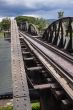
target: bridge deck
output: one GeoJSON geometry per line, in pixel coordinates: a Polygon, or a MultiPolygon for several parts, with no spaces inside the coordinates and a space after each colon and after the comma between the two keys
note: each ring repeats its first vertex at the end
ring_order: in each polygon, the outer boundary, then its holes
{"type": "MultiPolygon", "coordinates": [[[[64,75],[66,75],[65,78],[66,76],[70,78],[71,83],[73,83],[73,79],[72,81],[73,75],[73,64],[72,64],[68,61],[55,53],[45,47],[41,44],[39,43],[31,37],[31,38],[25,34],[21,33],[21,36],[23,36],[25,41],[28,41],[28,43],[31,43],[34,48],[38,48],[36,50],[38,51],[35,53],[41,52],[39,53],[45,54],[43,55],[50,59],[52,59],[55,63],[60,65],[60,67],[67,71],[66,74],[67,72],[69,73],[64,75]],[[67,74],[72,75],[71,77],[67,76],[69,75],[67,74]]],[[[51,65],[47,62],[49,61],[44,60],[44,58],[41,59],[42,58],[40,57],[38,58],[42,60],[43,63],[48,69],[55,78],[60,84],[71,98],[73,101],[73,91],[71,87],[69,87],[68,83],[65,79],[64,77],[59,76],[59,74],[55,71],[56,70],[52,68],[54,67],[50,66],[51,65]]],[[[39,57],[40,55],[41,54],[38,55],[39,57]]]]}
{"type": "Polygon", "coordinates": [[[13,89],[13,100],[14,110],[30,110],[31,108],[30,104],[29,93],[27,84],[26,75],[24,68],[23,60],[22,57],[20,44],[18,30],[17,25],[15,20],[12,20],[11,23],[11,58],[12,72],[13,89]]]}

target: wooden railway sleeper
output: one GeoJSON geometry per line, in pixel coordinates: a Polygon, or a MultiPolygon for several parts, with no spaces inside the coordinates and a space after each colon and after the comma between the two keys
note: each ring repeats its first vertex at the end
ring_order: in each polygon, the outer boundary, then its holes
{"type": "Polygon", "coordinates": [[[67,97],[64,90],[62,88],[56,81],[53,77],[52,79],[52,76],[49,75],[47,71],[43,68],[43,66],[40,62],[35,56],[30,50],[30,49],[26,47],[26,50],[25,48],[23,49],[22,47],[22,53],[24,58],[25,64],[27,61],[27,66],[29,62],[31,65],[31,60],[33,63],[33,60],[36,64],[36,66],[32,67],[34,66],[30,66],[26,68],[27,73],[29,78],[30,78],[31,82],[33,82],[34,87],[35,88],[43,88],[43,85],[46,84],[47,84],[47,90],[48,88],[48,84],[50,89],[50,90],[52,94],[55,98],[55,99],[61,103],[60,105],[62,109],[63,110],[72,110],[73,108],[73,107],[67,97]],[[47,80],[45,81],[46,83],[39,82],[39,81],[36,76],[36,73],[38,77],[44,76],[42,77],[45,77],[43,78],[47,80]],[[34,81],[33,81],[32,76],[32,74],[34,74],[36,79],[38,80],[34,81]],[[34,55],[34,57],[32,56],[34,55]],[[30,76],[32,77],[29,77],[30,76]]]}
{"type": "Polygon", "coordinates": [[[73,109],[73,107],[68,99],[63,99],[65,100],[61,100],[61,106],[63,110],[66,110],[73,109]]]}

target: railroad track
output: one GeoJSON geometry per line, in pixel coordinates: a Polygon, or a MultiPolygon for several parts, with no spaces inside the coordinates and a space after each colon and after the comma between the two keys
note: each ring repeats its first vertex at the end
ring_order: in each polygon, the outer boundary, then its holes
{"type": "MultiPolygon", "coordinates": [[[[72,87],[73,82],[72,80],[73,76],[69,75],[68,76],[64,74],[67,74],[67,72],[63,70],[65,69],[60,68],[60,66],[59,66],[53,63],[56,63],[50,60],[52,59],[49,59],[48,55],[45,55],[44,52],[40,51],[42,50],[40,49],[36,46],[36,42],[42,49],[42,45],[44,45],[43,49],[44,48],[49,48],[45,45],[47,44],[38,43],[37,39],[33,40],[33,38],[29,38],[28,36],[23,34],[23,33],[20,34],[21,38],[20,39],[22,52],[24,63],[27,75],[28,83],[30,85],[29,88],[34,88],[32,89],[43,91],[41,90],[47,89],[49,90],[50,88],[51,93],[55,98],[56,102],[60,101],[59,102],[59,106],[57,105],[56,107],[60,107],[55,109],[58,110],[56,109],[66,110],[64,109],[70,110],[68,109],[73,108],[73,85],[72,87]],[[55,66],[56,68],[56,69],[54,68],[55,66]]],[[[68,58],[65,58],[66,61],[70,63],[71,59],[70,61],[68,58]]],[[[72,66],[72,61],[71,64],[72,66]]],[[[49,95],[49,92],[48,93],[49,95]]]]}
{"type": "MultiPolygon", "coordinates": [[[[33,37],[29,38],[30,37],[27,38],[26,36],[27,40],[29,39],[29,41],[31,44],[32,45],[37,49],[38,47],[38,51],[40,51],[44,54],[46,55],[44,56],[47,56],[51,64],[59,70],[60,72],[61,70],[65,71],[60,74],[63,75],[67,78],[67,79],[69,82],[73,84],[73,58],[65,53],[61,51],[57,50],[57,52],[55,48],[53,49],[51,48],[47,45],[39,40],[35,39],[37,38],[31,38],[33,37]]],[[[25,35],[23,34],[22,34],[23,36],[25,35]]]]}
{"type": "MultiPolygon", "coordinates": [[[[27,36],[32,37],[33,37],[34,40],[38,42],[42,45],[46,47],[47,49],[51,50],[61,56],[66,59],[73,64],[73,56],[68,52],[62,49],[56,48],[58,47],[53,46],[50,44],[49,44],[40,37],[35,37],[37,36],[34,37],[30,35],[27,33],[26,33],[27,36]]],[[[24,32],[21,33],[25,34],[24,32]]]]}
{"type": "Polygon", "coordinates": [[[42,37],[35,37],[37,36],[34,37],[33,36],[28,34],[29,33],[25,33],[22,31],[23,34],[25,34],[30,37],[33,37],[33,38],[34,40],[38,42],[42,45],[49,49],[50,50],[51,50],[61,56],[66,59],[70,62],[73,63],[73,56],[68,52],[62,49],[57,48],[54,44],[52,47],[51,42],[49,45],[48,42],[43,40],[42,37]]]}
{"type": "Polygon", "coordinates": [[[61,50],[57,48],[54,46],[50,45],[46,42],[45,42],[41,39],[34,38],[36,41],[43,45],[50,50],[51,50],[57,54],[61,56],[73,64],[73,56],[71,54],[64,50],[61,50]]]}

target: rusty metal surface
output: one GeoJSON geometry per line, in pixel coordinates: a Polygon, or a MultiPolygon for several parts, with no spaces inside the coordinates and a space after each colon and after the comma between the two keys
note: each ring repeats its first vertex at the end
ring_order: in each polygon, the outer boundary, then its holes
{"type": "MultiPolygon", "coordinates": [[[[31,50],[33,51],[43,64],[48,70],[52,75],[59,83],[70,97],[73,101],[73,89],[72,89],[70,85],[69,87],[69,84],[64,77],[61,77],[55,69],[48,61],[48,60],[43,57],[43,55],[38,52],[39,51],[35,49],[26,38],[24,38],[27,37],[29,37],[25,35],[25,36],[26,37],[23,36],[24,41],[25,41],[31,50]]],[[[50,85],[52,88],[56,86],[54,85],[50,85]]],[[[61,61],[61,63],[62,63],[62,62],[61,61]]]]}
{"type": "Polygon", "coordinates": [[[13,89],[13,100],[14,110],[31,110],[29,95],[28,87],[27,82],[26,75],[25,71],[22,57],[20,44],[18,30],[17,25],[15,20],[12,20],[11,23],[11,58],[12,72],[13,89]]]}
{"type": "Polygon", "coordinates": [[[26,39],[27,39],[35,46],[45,55],[46,55],[51,59],[63,69],[69,74],[66,75],[71,75],[69,76],[73,78],[73,64],[72,64],[68,61],[55,53],[50,50],[49,50],[45,47],[39,43],[34,40],[32,39],[34,38],[29,38],[27,35],[21,34],[24,35],[26,39]]]}
{"type": "Polygon", "coordinates": [[[36,89],[41,89],[39,90],[43,89],[47,89],[51,87],[51,84],[43,84],[39,85],[34,85],[35,90],[36,89]]]}

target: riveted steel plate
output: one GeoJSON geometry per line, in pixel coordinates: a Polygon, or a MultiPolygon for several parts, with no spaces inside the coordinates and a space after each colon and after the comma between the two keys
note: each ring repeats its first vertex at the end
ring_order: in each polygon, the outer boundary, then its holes
{"type": "Polygon", "coordinates": [[[30,110],[31,108],[29,94],[28,86],[27,82],[26,75],[24,67],[22,55],[21,50],[20,41],[19,39],[18,28],[15,20],[12,20],[11,23],[11,58],[12,72],[13,89],[13,98],[14,110],[30,110]]]}

